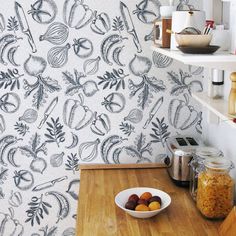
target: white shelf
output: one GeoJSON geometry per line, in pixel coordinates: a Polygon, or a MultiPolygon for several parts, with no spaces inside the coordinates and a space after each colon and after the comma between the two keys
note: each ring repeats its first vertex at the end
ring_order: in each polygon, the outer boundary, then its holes
{"type": "Polygon", "coordinates": [[[228,52],[222,51],[216,52],[213,54],[185,54],[178,50],[165,49],[156,47],[151,45],[151,49],[162,54],[172,58],[181,62],[185,64],[199,66],[201,66],[209,68],[215,68],[223,70],[234,71],[236,71],[236,55],[231,54],[228,52]]]}
{"type": "Polygon", "coordinates": [[[219,117],[221,121],[227,123],[235,128],[236,128],[236,123],[234,123],[228,114],[228,102],[222,99],[213,99],[208,97],[206,93],[196,93],[192,94],[192,97],[201,104],[213,113],[219,117]]]}

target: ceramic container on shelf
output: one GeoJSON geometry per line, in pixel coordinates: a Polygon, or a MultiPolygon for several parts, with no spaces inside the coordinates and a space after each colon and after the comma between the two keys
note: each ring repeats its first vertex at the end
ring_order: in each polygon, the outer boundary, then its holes
{"type": "MultiPolygon", "coordinates": [[[[172,31],[177,33],[182,31],[184,28],[189,27],[193,27],[201,31],[204,29],[206,22],[205,12],[204,11],[200,11],[194,10],[192,11],[174,11],[172,14],[172,31]]],[[[174,50],[178,50],[177,47],[177,43],[175,39],[175,34],[172,34],[171,37],[171,49],[174,50]]]]}
{"type": "Polygon", "coordinates": [[[231,87],[231,88],[228,101],[228,114],[231,116],[236,117],[236,72],[232,72],[230,78],[232,82],[231,87]]]}

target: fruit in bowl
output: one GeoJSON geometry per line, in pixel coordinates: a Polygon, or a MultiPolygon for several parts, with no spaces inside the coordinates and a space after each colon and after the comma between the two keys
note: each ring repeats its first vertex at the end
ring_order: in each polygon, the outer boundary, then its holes
{"type": "Polygon", "coordinates": [[[171,201],[171,199],[169,195],[163,191],[162,191],[158,189],[143,187],[139,187],[135,188],[132,188],[124,190],[118,193],[115,198],[115,202],[117,206],[132,216],[138,218],[148,218],[154,216],[158,214],[170,205],[171,201]]]}

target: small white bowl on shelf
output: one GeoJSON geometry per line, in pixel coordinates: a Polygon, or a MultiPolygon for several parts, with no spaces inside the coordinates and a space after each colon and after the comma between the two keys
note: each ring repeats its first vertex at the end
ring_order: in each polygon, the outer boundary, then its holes
{"type": "Polygon", "coordinates": [[[115,202],[118,207],[123,210],[130,215],[136,218],[149,218],[154,216],[158,214],[168,207],[170,205],[171,201],[171,199],[169,195],[165,192],[158,189],[145,187],[135,187],[137,188],[132,188],[126,189],[118,193],[115,198],[115,202]],[[160,209],[151,211],[138,211],[126,209],[125,206],[126,202],[127,202],[130,195],[135,194],[139,196],[145,192],[149,192],[153,195],[151,196],[158,196],[160,197],[162,202],[161,207],[160,209]]]}
{"type": "Polygon", "coordinates": [[[175,38],[178,45],[182,47],[208,47],[211,42],[212,38],[212,34],[198,34],[200,35],[192,34],[185,34],[175,33],[175,38]]]}

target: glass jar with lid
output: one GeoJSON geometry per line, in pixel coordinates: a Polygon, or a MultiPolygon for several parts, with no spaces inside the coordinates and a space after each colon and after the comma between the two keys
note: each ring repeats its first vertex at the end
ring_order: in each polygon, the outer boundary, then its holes
{"type": "Polygon", "coordinates": [[[216,157],[223,157],[223,152],[216,148],[207,146],[206,147],[202,147],[196,148],[194,155],[193,153],[193,158],[189,164],[190,168],[190,179],[189,190],[192,197],[195,202],[196,200],[197,191],[198,179],[198,174],[204,170],[204,160],[205,160],[216,157]]]}
{"type": "Polygon", "coordinates": [[[233,168],[231,161],[225,158],[212,158],[204,161],[205,170],[200,173],[198,177],[197,202],[197,207],[204,217],[211,219],[221,219],[226,217],[233,207],[234,201],[234,181],[229,174],[230,169],[233,168]]]}

